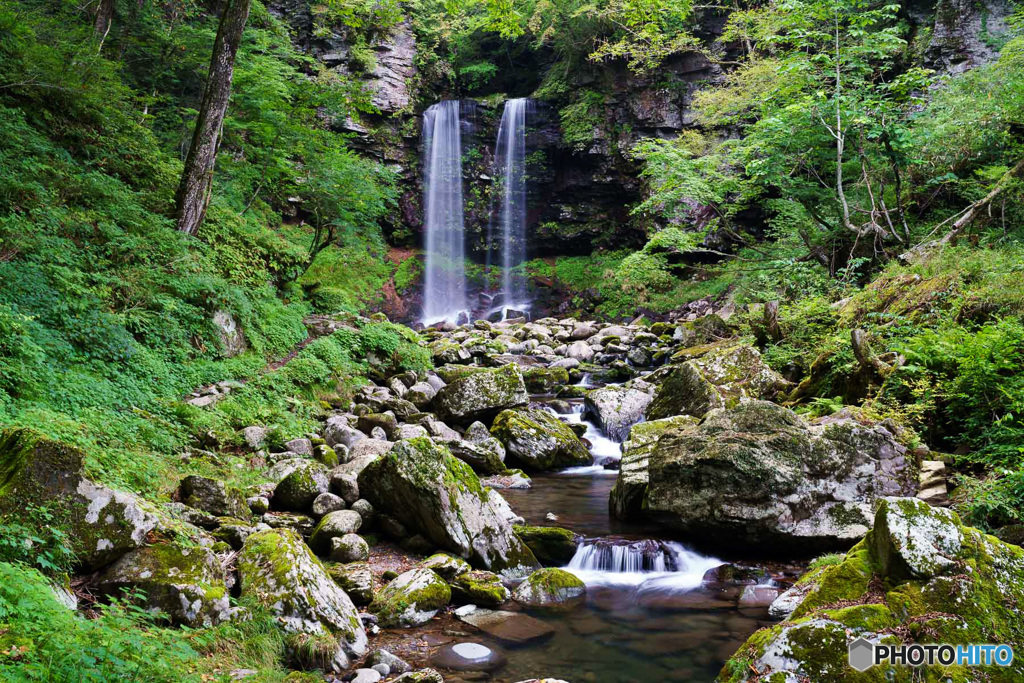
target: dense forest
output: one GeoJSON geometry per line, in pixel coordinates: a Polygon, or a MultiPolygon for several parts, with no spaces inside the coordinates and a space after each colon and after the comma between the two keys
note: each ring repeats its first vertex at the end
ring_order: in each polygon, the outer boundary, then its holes
{"type": "Polygon", "coordinates": [[[1024,10],[1011,0],[880,2],[860,0],[772,0],[703,5],[684,0],[89,0],[2,0],[0,15],[0,678],[15,681],[529,681],[877,681],[1022,681],[1022,666],[897,668],[856,671],[846,665],[846,641],[1024,644],[1024,240],[1024,10]],[[462,306],[445,320],[426,319],[439,282],[455,275],[462,306]],[[455,231],[458,252],[439,254],[436,240],[455,231]]]}

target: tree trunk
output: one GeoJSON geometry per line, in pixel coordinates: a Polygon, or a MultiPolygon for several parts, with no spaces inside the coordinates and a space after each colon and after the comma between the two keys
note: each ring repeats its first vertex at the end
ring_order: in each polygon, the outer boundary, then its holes
{"type": "Polygon", "coordinates": [[[227,0],[214,45],[208,80],[200,107],[180,184],[176,196],[177,229],[192,235],[196,234],[205,216],[211,194],[213,173],[225,114],[229,102],[235,57],[250,10],[250,0],[227,0]]]}
{"type": "Polygon", "coordinates": [[[771,301],[765,304],[764,311],[764,323],[766,331],[769,337],[776,343],[780,342],[783,336],[778,319],[779,309],[779,301],[771,301]]]}
{"type": "Polygon", "coordinates": [[[101,48],[111,28],[115,10],[116,0],[101,0],[96,13],[94,28],[94,36],[98,44],[97,50],[101,48]]]}

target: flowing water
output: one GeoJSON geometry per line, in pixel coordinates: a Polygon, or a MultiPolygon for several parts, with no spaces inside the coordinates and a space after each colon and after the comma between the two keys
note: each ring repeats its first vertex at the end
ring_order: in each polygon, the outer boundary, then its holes
{"type": "Polygon", "coordinates": [[[455,322],[463,313],[469,318],[466,291],[462,177],[462,151],[460,109],[460,101],[443,101],[428,108],[423,116],[425,207],[426,259],[423,318],[425,325],[447,319],[455,322]]]}
{"type": "MultiPolygon", "coordinates": [[[[765,601],[745,601],[751,587],[718,585],[703,581],[706,572],[723,562],[686,546],[685,539],[665,540],[665,531],[648,524],[626,523],[609,516],[608,497],[615,480],[616,470],[599,465],[534,475],[532,489],[502,491],[502,495],[529,524],[564,526],[585,537],[566,568],[588,584],[585,604],[564,612],[530,612],[554,628],[554,636],[540,644],[513,648],[479,639],[504,651],[509,663],[485,680],[506,683],[544,676],[560,678],[573,683],[643,683],[661,681],[711,683],[724,663],[756,629],[768,623],[765,601]]],[[[614,463],[621,457],[620,444],[608,438],[597,426],[583,418],[582,405],[576,402],[571,413],[558,416],[568,422],[584,422],[588,427],[584,437],[597,461],[614,463]]]]}
{"type": "MultiPolygon", "coordinates": [[[[494,163],[495,186],[491,196],[500,200],[497,216],[501,242],[500,246],[502,273],[501,307],[506,314],[510,309],[525,310],[529,308],[525,278],[522,274],[513,274],[513,268],[526,260],[526,230],[527,208],[526,177],[526,121],[531,102],[524,97],[506,101],[500,124],[495,148],[494,163]]],[[[499,251],[494,245],[495,231],[493,218],[488,228],[489,254],[499,251]]]]}

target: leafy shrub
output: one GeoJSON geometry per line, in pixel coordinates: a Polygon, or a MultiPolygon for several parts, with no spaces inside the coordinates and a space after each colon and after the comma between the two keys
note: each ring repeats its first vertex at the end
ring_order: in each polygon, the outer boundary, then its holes
{"type": "Polygon", "coordinates": [[[102,609],[97,619],[85,619],[59,603],[45,578],[36,570],[0,561],[0,679],[13,682],[50,681],[57,683],[82,683],[127,680],[175,683],[181,681],[198,683],[200,676],[190,672],[189,664],[199,655],[189,644],[184,631],[155,627],[155,616],[127,601],[115,601],[102,609]]]}
{"type": "Polygon", "coordinates": [[[0,563],[17,563],[34,567],[48,575],[54,576],[69,573],[73,567],[75,552],[73,545],[74,540],[59,512],[43,506],[31,506],[16,517],[0,518],[0,563]]]}

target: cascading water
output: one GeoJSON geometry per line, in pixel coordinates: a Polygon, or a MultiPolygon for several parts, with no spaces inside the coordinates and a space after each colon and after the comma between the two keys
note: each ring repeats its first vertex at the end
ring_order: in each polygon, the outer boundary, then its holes
{"type": "Polygon", "coordinates": [[[423,116],[425,190],[426,267],[423,319],[426,324],[448,319],[456,322],[461,315],[468,317],[464,256],[465,252],[464,238],[460,114],[460,101],[443,101],[428,108],[423,116]]]}
{"type": "MultiPolygon", "coordinates": [[[[493,196],[501,197],[497,218],[501,233],[501,253],[502,277],[501,308],[506,313],[511,309],[524,310],[529,308],[525,280],[522,275],[513,276],[512,269],[526,259],[526,224],[527,210],[526,177],[526,118],[532,103],[526,97],[506,101],[497,137],[494,160],[494,173],[498,191],[493,196]]],[[[489,254],[497,251],[494,244],[495,230],[492,210],[492,220],[488,230],[489,254]]]]}
{"type": "Polygon", "coordinates": [[[624,585],[637,587],[641,590],[689,590],[700,587],[705,573],[710,569],[722,564],[720,560],[702,556],[677,543],[649,540],[626,542],[607,539],[598,539],[582,543],[566,568],[578,576],[589,585],[624,585]]]}

